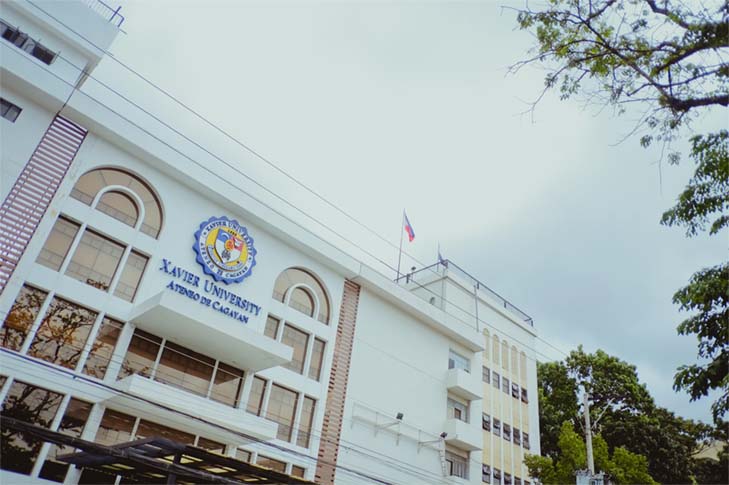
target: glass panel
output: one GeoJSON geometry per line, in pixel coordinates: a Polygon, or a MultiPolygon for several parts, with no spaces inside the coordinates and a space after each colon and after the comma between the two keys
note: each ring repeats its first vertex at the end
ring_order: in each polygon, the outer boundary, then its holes
{"type": "Polygon", "coordinates": [[[309,316],[313,317],[314,309],[315,306],[313,298],[307,290],[301,287],[298,287],[293,290],[289,299],[289,306],[309,316]]]}
{"type": "Polygon", "coordinates": [[[95,442],[105,445],[112,445],[127,442],[131,440],[132,432],[137,418],[133,416],[112,410],[107,408],[104,412],[103,416],[95,437],[95,442]]]}
{"type": "Polygon", "coordinates": [[[127,301],[131,302],[134,298],[139,284],[145,269],[148,261],[147,257],[135,251],[131,251],[125,265],[115,289],[114,295],[127,301]]]}
{"type": "Polygon", "coordinates": [[[260,416],[262,409],[262,404],[265,388],[267,381],[261,378],[256,376],[253,380],[248,402],[247,407],[247,412],[260,416]]]}
{"type": "Polygon", "coordinates": [[[294,413],[296,408],[298,397],[298,393],[274,384],[271,387],[271,392],[267,408],[266,418],[279,424],[277,438],[286,441],[290,441],[292,434],[292,427],[294,419],[294,413]]]}
{"type": "Polygon", "coordinates": [[[285,473],[286,463],[278,460],[273,459],[259,454],[256,460],[256,464],[279,472],[285,473]]]}
{"type": "Polygon", "coordinates": [[[121,192],[115,191],[108,191],[102,195],[97,204],[96,209],[116,219],[129,226],[134,227],[139,217],[139,213],[136,204],[130,196],[121,192]]]}
{"type": "Polygon", "coordinates": [[[117,341],[123,327],[123,323],[105,317],[102,322],[84,367],[83,372],[88,375],[102,379],[104,378],[107,369],[117,341]]]}
{"type": "Polygon", "coordinates": [[[31,328],[48,293],[28,286],[23,286],[20,291],[3,324],[3,326],[0,330],[0,345],[13,350],[19,350],[22,346],[28,333],[31,328]]]}
{"type": "Polygon", "coordinates": [[[309,335],[286,324],[284,328],[283,334],[281,342],[286,345],[293,348],[293,355],[292,360],[282,366],[300,374],[303,374],[304,365],[309,335]]]}
{"type": "Polygon", "coordinates": [[[91,231],[86,229],[66,271],[66,275],[99,289],[107,291],[119,264],[124,248],[123,246],[91,231]]]}
{"type": "Polygon", "coordinates": [[[321,375],[321,371],[323,359],[324,354],[325,342],[317,338],[315,338],[313,345],[310,365],[309,372],[309,378],[319,381],[321,375]]]}
{"type": "MultiPolygon", "coordinates": [[[[16,380],[11,386],[4,401],[0,415],[31,423],[45,428],[49,428],[56,414],[62,399],[63,395],[27,384],[16,380]]],[[[29,474],[34,464],[43,441],[32,436],[13,431],[4,427],[0,432],[0,468],[23,474],[29,474]]]]}
{"type": "Polygon", "coordinates": [[[42,249],[37,258],[36,262],[56,271],[60,269],[66,257],[74,239],[80,227],[79,225],[64,218],[59,218],[54,225],[42,249]]]}
{"type": "Polygon", "coordinates": [[[309,397],[304,397],[300,422],[299,430],[297,438],[297,445],[308,449],[310,442],[310,435],[312,427],[314,415],[315,405],[316,401],[309,397]]]}
{"type": "Polygon", "coordinates": [[[150,376],[159,351],[162,339],[138,329],[136,329],[130,343],[123,363],[119,375],[119,380],[133,374],[139,374],[146,377],[150,376]]]}
{"type": "Polygon", "coordinates": [[[210,396],[212,399],[234,407],[237,406],[244,379],[244,372],[236,368],[219,362],[210,396]]]}
{"type": "Polygon", "coordinates": [[[275,340],[276,338],[279,324],[279,320],[269,315],[266,322],[264,331],[264,335],[275,340]]]}
{"type": "Polygon", "coordinates": [[[89,334],[98,314],[95,312],[59,298],[54,298],[51,303],[36,333],[27,354],[71,369],[75,367],[86,343],[89,334]]]}
{"type": "MultiPolygon", "coordinates": [[[[92,407],[91,404],[72,398],[67,407],[58,429],[59,432],[72,437],[80,437],[92,407]]],[[[57,456],[73,452],[74,448],[67,446],[57,445],[53,444],[51,447],[39,475],[42,478],[58,482],[63,482],[69,465],[56,460],[57,456]]]]}
{"type": "Polygon", "coordinates": [[[306,470],[305,468],[299,466],[293,465],[292,467],[291,474],[292,476],[297,477],[304,478],[306,470]]]}
{"type": "Polygon", "coordinates": [[[135,435],[135,440],[156,437],[166,438],[179,443],[194,445],[195,436],[191,434],[151,422],[145,420],[141,420],[135,435]]]}
{"type": "Polygon", "coordinates": [[[163,351],[158,367],[155,373],[155,380],[176,386],[202,396],[207,396],[214,369],[215,360],[170,342],[166,342],[163,351]]]}

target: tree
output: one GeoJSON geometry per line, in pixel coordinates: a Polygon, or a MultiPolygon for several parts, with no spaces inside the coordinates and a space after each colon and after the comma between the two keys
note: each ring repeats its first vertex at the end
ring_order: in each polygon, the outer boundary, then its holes
{"type": "MultiPolygon", "coordinates": [[[[641,133],[640,142],[645,147],[656,141],[667,146],[680,136],[693,119],[711,109],[729,106],[729,64],[723,59],[729,48],[729,3],[723,0],[689,3],[678,0],[549,0],[544,10],[520,9],[517,18],[520,28],[532,32],[536,37],[535,55],[512,66],[514,72],[526,65],[537,63],[547,66],[544,89],[537,101],[550,89],[558,89],[563,99],[578,95],[586,96],[589,102],[614,106],[621,115],[632,106],[643,109],[632,132],[641,133]]],[[[686,390],[694,401],[715,388],[724,392],[711,408],[717,421],[729,410],[729,334],[727,330],[729,266],[725,263],[695,272],[688,285],[674,295],[673,301],[684,311],[697,313],[679,324],[678,331],[682,335],[695,334],[699,339],[698,355],[704,362],[680,367],[675,377],[675,390],[686,390]]],[[[662,224],[685,226],[689,237],[705,230],[710,221],[709,234],[713,235],[729,225],[729,159],[727,155],[727,132],[722,126],[713,132],[691,138],[691,156],[697,163],[696,172],[674,207],[663,215],[662,224]]],[[[670,152],[667,159],[672,163],[678,163],[679,152],[670,152]]]]}

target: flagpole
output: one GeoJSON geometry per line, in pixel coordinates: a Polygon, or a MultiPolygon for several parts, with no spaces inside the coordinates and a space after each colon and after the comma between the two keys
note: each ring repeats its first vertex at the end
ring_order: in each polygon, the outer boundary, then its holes
{"type": "Polygon", "coordinates": [[[400,275],[400,271],[402,251],[403,237],[404,227],[405,215],[405,211],[403,208],[402,220],[401,218],[400,237],[399,252],[398,256],[397,275],[397,280],[399,284],[400,275]]]}

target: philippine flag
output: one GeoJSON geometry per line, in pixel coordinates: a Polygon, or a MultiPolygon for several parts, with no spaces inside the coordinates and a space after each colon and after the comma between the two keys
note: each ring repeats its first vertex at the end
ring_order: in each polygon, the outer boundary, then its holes
{"type": "Polygon", "coordinates": [[[407,233],[410,242],[414,241],[415,235],[414,230],[406,214],[404,213],[403,212],[404,218],[404,229],[407,233]]]}

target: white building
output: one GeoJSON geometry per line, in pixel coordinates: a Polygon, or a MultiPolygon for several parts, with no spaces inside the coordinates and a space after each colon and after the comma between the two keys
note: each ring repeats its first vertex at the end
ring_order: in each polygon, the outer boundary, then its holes
{"type": "Polygon", "coordinates": [[[539,454],[539,427],[536,397],[536,335],[531,319],[451,262],[443,261],[393,281],[274,209],[242,174],[219,160],[200,161],[188,151],[139,126],[78,90],[112,43],[124,17],[98,0],[19,0],[0,3],[0,94],[3,102],[0,129],[0,398],[3,415],[0,483],[174,483],[175,477],[182,483],[355,483],[440,484],[481,483],[528,484],[529,478],[521,459],[526,451],[539,454]]]}

